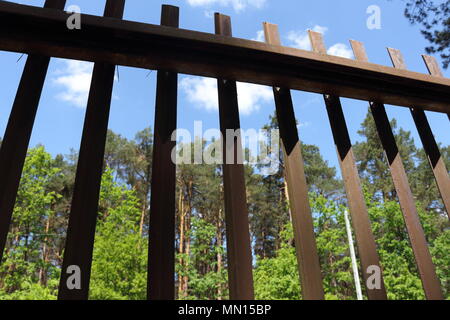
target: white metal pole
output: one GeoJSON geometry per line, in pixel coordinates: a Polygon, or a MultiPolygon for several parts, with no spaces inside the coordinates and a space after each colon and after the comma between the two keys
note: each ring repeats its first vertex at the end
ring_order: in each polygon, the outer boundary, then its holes
{"type": "Polygon", "coordinates": [[[352,262],[352,266],[356,291],[358,300],[363,300],[360,281],[359,276],[358,268],[356,258],[354,246],[352,233],[350,225],[350,223],[347,210],[345,210],[344,213],[346,228],[348,239],[351,258],[352,262]]]}

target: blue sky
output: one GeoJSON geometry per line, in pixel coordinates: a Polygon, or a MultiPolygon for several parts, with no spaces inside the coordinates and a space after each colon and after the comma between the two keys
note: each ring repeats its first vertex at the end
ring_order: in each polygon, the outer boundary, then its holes
{"type": "MultiPolygon", "coordinates": [[[[418,72],[427,72],[420,55],[428,44],[421,35],[418,27],[410,25],[403,15],[404,0],[317,0],[313,1],[293,0],[191,0],[167,1],[127,0],[124,19],[155,24],[159,24],[161,4],[172,4],[180,7],[180,28],[209,32],[214,32],[213,12],[220,12],[232,16],[234,37],[257,40],[261,35],[263,21],[279,24],[283,45],[309,49],[305,30],[312,29],[324,32],[325,42],[331,53],[351,57],[349,38],[364,42],[371,62],[392,66],[385,47],[392,47],[402,50],[409,69],[418,72]],[[381,7],[381,29],[369,30],[366,24],[369,15],[365,12],[371,4],[381,7]]],[[[47,150],[54,155],[60,153],[67,154],[71,148],[79,149],[92,64],[52,58],[40,105],[30,145],[44,144],[47,150]]],[[[137,131],[149,126],[153,127],[155,95],[155,72],[133,68],[119,67],[119,77],[115,81],[109,128],[131,139],[137,131]]],[[[214,80],[210,79],[180,75],[178,117],[178,127],[191,130],[195,121],[203,121],[203,129],[218,128],[217,96],[214,80]]],[[[337,158],[323,100],[321,95],[292,91],[296,115],[300,123],[299,132],[301,138],[305,143],[318,145],[325,159],[338,168],[337,158]]],[[[241,125],[245,129],[262,127],[274,111],[274,103],[270,88],[239,83],[239,99],[241,111],[241,125]]],[[[0,132],[1,137],[4,132],[25,61],[25,57],[18,61],[20,54],[0,52],[0,132]]],[[[367,102],[342,99],[345,114],[353,144],[360,139],[357,132],[367,111],[367,102]]],[[[449,122],[446,115],[427,112],[436,140],[444,145],[450,145],[449,122]]],[[[411,131],[417,146],[421,144],[408,109],[387,105],[388,116],[397,118],[399,126],[411,131]]],[[[105,1],[79,0],[68,0],[67,5],[78,5],[83,13],[101,15],[105,1]]],[[[15,2],[43,7],[44,0],[14,1],[15,2]]],[[[450,72],[445,70],[444,75],[449,78],[450,72]]]]}

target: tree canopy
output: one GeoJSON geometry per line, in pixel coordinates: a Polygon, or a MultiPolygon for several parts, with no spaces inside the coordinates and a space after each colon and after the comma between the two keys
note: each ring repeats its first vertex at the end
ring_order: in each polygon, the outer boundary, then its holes
{"type": "Polygon", "coordinates": [[[450,61],[450,0],[407,0],[405,11],[405,15],[412,24],[420,24],[422,28],[421,32],[430,43],[426,50],[428,54],[440,53],[443,63],[444,68],[448,68],[450,61]]]}

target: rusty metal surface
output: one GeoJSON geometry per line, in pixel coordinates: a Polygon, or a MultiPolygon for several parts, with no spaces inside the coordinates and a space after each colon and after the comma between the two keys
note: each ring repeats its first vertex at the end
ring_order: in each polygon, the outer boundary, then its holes
{"type": "Polygon", "coordinates": [[[352,222],[358,249],[358,254],[360,258],[364,285],[369,300],[386,300],[387,296],[382,273],[380,273],[381,277],[381,285],[380,289],[368,287],[368,280],[371,275],[368,271],[371,266],[381,267],[374,236],[372,231],[368,211],[366,205],[356,164],[342,108],[341,103],[338,97],[326,96],[325,101],[328,115],[333,134],[346,191],[349,208],[352,218],[352,222]]]}
{"type": "MultiPolygon", "coordinates": [[[[73,195],[62,268],[58,296],[59,300],[83,300],[88,299],[91,268],[100,189],[104,154],[110,107],[115,71],[115,66],[107,63],[96,63],[94,67],[86,112],[73,195]],[[81,289],[70,289],[67,284],[70,274],[67,269],[71,266],[78,266],[81,272],[81,289]]],[[[124,10],[125,0],[108,0],[105,7],[105,16],[117,18],[121,18],[124,10]]]]}
{"type": "MultiPolygon", "coordinates": [[[[50,60],[50,58],[38,55],[30,55],[27,59],[17,92],[1,146],[0,153],[0,260],[1,263],[11,221],[21,175],[33,126],[50,60]]],[[[46,0],[44,7],[54,9],[60,10],[64,9],[66,0],[46,0]]]]}
{"type": "Polygon", "coordinates": [[[412,108],[411,113],[419,133],[423,146],[431,167],[441,196],[448,215],[450,219],[450,178],[443,158],[442,157],[428,121],[424,111],[419,109],[412,108]]]}
{"type": "MultiPolygon", "coordinates": [[[[176,166],[171,157],[176,142],[171,139],[177,123],[177,96],[178,74],[161,70],[157,73],[157,80],[153,153],[150,213],[148,267],[148,299],[155,300],[175,300],[175,212],[176,180],[176,166]]],[[[163,5],[160,25],[179,27],[179,7],[163,5]]]]}
{"type": "MultiPolygon", "coordinates": [[[[437,77],[443,78],[443,74],[435,57],[427,55],[422,55],[423,59],[430,74],[431,75],[437,77]]],[[[446,110],[449,121],[450,121],[450,112],[446,110]]]]}
{"type": "MultiPolygon", "coordinates": [[[[242,158],[242,149],[241,138],[239,137],[233,141],[228,141],[226,137],[226,130],[231,129],[235,130],[240,129],[240,124],[236,85],[235,81],[224,79],[218,79],[220,126],[223,137],[223,157],[224,161],[223,170],[224,187],[226,234],[227,240],[228,276],[230,295],[230,300],[250,300],[254,299],[252,267],[252,255],[250,241],[248,210],[246,200],[246,190],[243,165],[236,162],[242,158]],[[234,155],[233,164],[226,164],[231,151],[234,155]]],[[[231,21],[230,17],[216,13],[215,16],[215,26],[216,34],[229,37],[232,37],[231,21]]]]}
{"type": "MultiPolygon", "coordinates": [[[[442,300],[443,296],[430,253],[423,229],[420,222],[415,203],[409,184],[408,180],[392,130],[383,104],[370,102],[370,106],[380,140],[383,147],[390,170],[406,226],[420,276],[426,297],[431,300],[442,300]]],[[[360,52],[365,50],[362,43],[352,43],[353,48],[360,52]]],[[[403,59],[397,58],[394,61],[400,65],[403,64],[403,59]]],[[[356,58],[362,54],[355,54],[356,58]]]]}
{"type": "MultiPolygon", "coordinates": [[[[331,127],[346,191],[348,204],[356,240],[359,255],[361,262],[361,272],[367,296],[371,300],[386,300],[387,296],[382,273],[380,273],[381,277],[381,285],[380,289],[368,287],[368,280],[371,275],[368,271],[371,266],[381,267],[374,236],[372,231],[368,212],[362,189],[360,180],[344,115],[341,103],[340,98],[332,95],[324,95],[324,99],[331,127]]],[[[326,55],[326,47],[321,34],[313,31],[309,31],[310,40],[313,50],[326,55]]],[[[365,52],[357,52],[363,59],[365,52]]]]}
{"type": "MultiPolygon", "coordinates": [[[[304,163],[301,150],[301,143],[299,139],[290,89],[273,87],[277,117],[283,148],[285,168],[285,177],[288,189],[290,209],[294,233],[295,244],[301,287],[303,300],[324,300],[324,294],[318,253],[315,238],[313,222],[308,196],[308,188],[304,168],[304,163]]],[[[266,42],[273,45],[281,45],[280,39],[277,26],[273,24],[264,23],[264,29],[266,42]]]]}
{"type": "MultiPolygon", "coordinates": [[[[441,154],[424,111],[420,109],[412,107],[410,110],[421,140],[432,170],[447,213],[450,219],[450,180],[447,168],[441,154]]],[[[400,50],[388,48],[388,52],[395,68],[406,70],[407,67],[402,54],[400,50]]],[[[438,77],[442,77],[441,71],[434,57],[424,55],[423,57],[430,74],[434,75],[438,77]]]]}
{"type": "Polygon", "coordinates": [[[371,103],[371,110],[374,118],[378,133],[386,155],[400,205],[408,232],[410,241],[419,271],[426,298],[432,300],[443,299],[440,283],[435,270],[423,229],[421,225],[411,190],[408,181],[407,175],[405,171],[385,109],[383,104],[371,103]]]}
{"type": "Polygon", "coordinates": [[[431,75],[437,77],[443,77],[443,74],[440,68],[438,63],[435,58],[435,57],[427,55],[422,55],[422,57],[430,74],[431,75]]]}

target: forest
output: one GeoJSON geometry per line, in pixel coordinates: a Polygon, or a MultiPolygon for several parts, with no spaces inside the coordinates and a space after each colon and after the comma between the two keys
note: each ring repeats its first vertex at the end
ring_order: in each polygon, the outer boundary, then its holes
{"type": "MultiPolygon", "coordinates": [[[[127,139],[109,130],[105,154],[93,259],[90,293],[91,300],[146,300],[147,263],[147,259],[153,137],[151,127],[137,133],[134,139],[127,139]]],[[[28,150],[4,256],[0,266],[0,299],[56,299],[77,162],[77,151],[52,157],[41,144],[28,150]]],[[[176,225],[176,299],[193,300],[201,299],[228,300],[226,247],[223,199],[222,166],[216,165],[193,165],[183,164],[177,166],[176,225]]],[[[302,299],[283,166],[283,158],[281,153],[278,174],[263,176],[260,167],[245,166],[246,183],[254,266],[253,273],[256,299],[269,300],[302,299]]],[[[421,299],[425,298],[395,190],[370,111],[358,130],[361,140],[353,146],[383,269],[388,299],[421,299]]],[[[336,168],[330,166],[323,158],[317,146],[303,143],[302,147],[326,300],[348,300],[357,299],[344,220],[344,212],[347,208],[345,192],[336,168]]],[[[416,146],[410,132],[403,130],[392,120],[392,125],[413,192],[432,256],[446,299],[450,299],[450,225],[424,151],[416,146]]],[[[448,169],[450,167],[450,146],[440,146],[448,169]]],[[[276,118],[271,116],[265,128],[277,128],[276,118]]]]}

